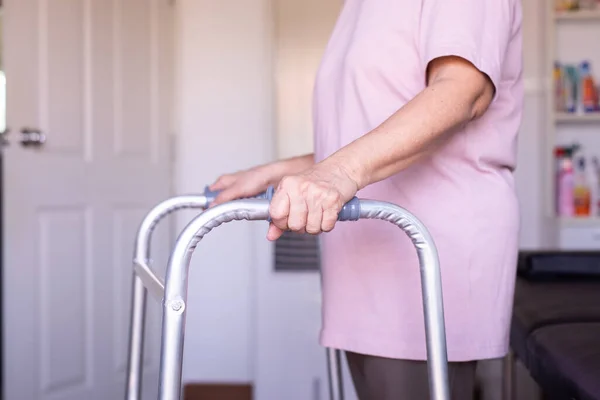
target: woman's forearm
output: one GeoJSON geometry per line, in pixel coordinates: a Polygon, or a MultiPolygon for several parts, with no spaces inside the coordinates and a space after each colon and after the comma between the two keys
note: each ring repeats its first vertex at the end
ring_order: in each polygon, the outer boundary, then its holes
{"type": "Polygon", "coordinates": [[[269,170],[270,180],[271,184],[276,184],[285,176],[299,173],[309,168],[314,165],[314,153],[293,157],[275,162],[274,164],[265,165],[264,168],[269,170]]]}
{"type": "MultiPolygon", "coordinates": [[[[432,150],[457,128],[482,114],[490,103],[494,88],[473,83],[465,87],[465,82],[455,79],[440,79],[432,84],[375,129],[336,152],[323,162],[343,167],[344,171],[356,184],[358,189],[387,178],[399,172],[414,163],[432,150]]],[[[485,80],[486,84],[492,84],[485,80]]]]}

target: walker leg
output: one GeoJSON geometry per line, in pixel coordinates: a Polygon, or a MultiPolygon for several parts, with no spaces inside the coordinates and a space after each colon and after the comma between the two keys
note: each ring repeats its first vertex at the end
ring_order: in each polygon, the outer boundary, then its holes
{"type": "Polygon", "coordinates": [[[182,388],[182,373],[184,338],[185,310],[186,305],[183,299],[180,297],[170,301],[165,300],[163,315],[160,362],[159,381],[159,400],[180,400],[182,388]]]}
{"type": "Polygon", "coordinates": [[[328,377],[329,386],[330,400],[344,400],[343,387],[342,373],[341,364],[341,353],[338,349],[326,348],[327,355],[328,377]]]}
{"type": "Polygon", "coordinates": [[[128,355],[127,381],[126,388],[126,400],[141,400],[142,392],[142,373],[143,355],[146,301],[147,292],[140,278],[134,273],[133,282],[132,305],[130,324],[130,331],[128,355]]]}
{"type": "Polygon", "coordinates": [[[514,353],[510,349],[509,352],[503,361],[503,400],[511,400],[515,399],[515,360],[514,353]]]}

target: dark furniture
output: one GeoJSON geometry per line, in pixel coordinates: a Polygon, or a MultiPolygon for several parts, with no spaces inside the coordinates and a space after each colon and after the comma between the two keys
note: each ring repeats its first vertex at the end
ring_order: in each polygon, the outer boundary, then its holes
{"type": "MultiPolygon", "coordinates": [[[[525,272],[530,272],[532,256],[552,257],[553,252],[539,253],[522,253],[519,262],[521,275],[517,280],[510,338],[512,352],[520,360],[543,391],[546,399],[600,400],[600,279],[591,272],[588,276],[569,276],[569,274],[541,274],[525,276],[525,272]]],[[[554,252],[566,264],[572,263],[576,267],[577,257],[585,256],[587,264],[596,257],[600,277],[600,253],[571,253],[573,258],[565,257],[570,254],[554,252]]]]}

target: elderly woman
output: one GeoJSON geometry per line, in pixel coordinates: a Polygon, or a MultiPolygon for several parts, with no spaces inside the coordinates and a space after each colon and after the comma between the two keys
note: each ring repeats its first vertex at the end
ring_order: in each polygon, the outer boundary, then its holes
{"type": "Polygon", "coordinates": [[[342,205],[356,195],[398,204],[416,214],[428,227],[438,247],[442,272],[450,382],[453,399],[466,400],[472,398],[476,360],[503,357],[507,351],[518,242],[519,216],[513,176],[523,97],[521,39],[522,14],[520,0],[346,0],[319,68],[314,93],[314,123],[315,153],[268,164],[220,177],[210,188],[222,191],[215,203],[257,194],[272,184],[278,185],[270,207],[272,220],[267,237],[275,241],[285,230],[321,234],[323,298],[322,345],[344,350],[358,395],[367,400],[424,399],[429,397],[420,277],[415,251],[403,232],[392,225],[366,220],[334,226],[342,205]]]}

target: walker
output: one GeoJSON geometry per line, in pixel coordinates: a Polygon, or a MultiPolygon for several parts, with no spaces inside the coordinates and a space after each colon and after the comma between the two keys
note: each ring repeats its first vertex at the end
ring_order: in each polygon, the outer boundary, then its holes
{"type": "MultiPolygon", "coordinates": [[[[179,236],[169,259],[164,283],[149,267],[151,233],[158,222],[165,216],[178,209],[193,208],[205,210],[218,194],[206,189],[204,195],[177,196],[158,204],[146,215],[137,233],[133,265],[134,273],[127,373],[126,400],[141,400],[141,387],[145,310],[147,290],[163,304],[158,400],[180,400],[182,392],[182,375],[184,332],[188,283],[187,279],[192,253],[202,238],[214,228],[224,223],[236,220],[269,220],[269,204],[275,189],[271,186],[266,192],[253,198],[236,200],[221,204],[199,214],[186,226],[179,236]]],[[[355,221],[361,218],[385,220],[396,225],[408,235],[416,248],[420,266],[428,361],[429,381],[431,398],[435,400],[450,400],[447,366],[447,357],[440,268],[436,247],[426,227],[413,215],[405,209],[390,203],[354,198],[344,205],[338,216],[338,221],[355,221]]],[[[328,378],[331,400],[343,400],[343,385],[341,377],[340,352],[333,349],[327,349],[328,378]]]]}

